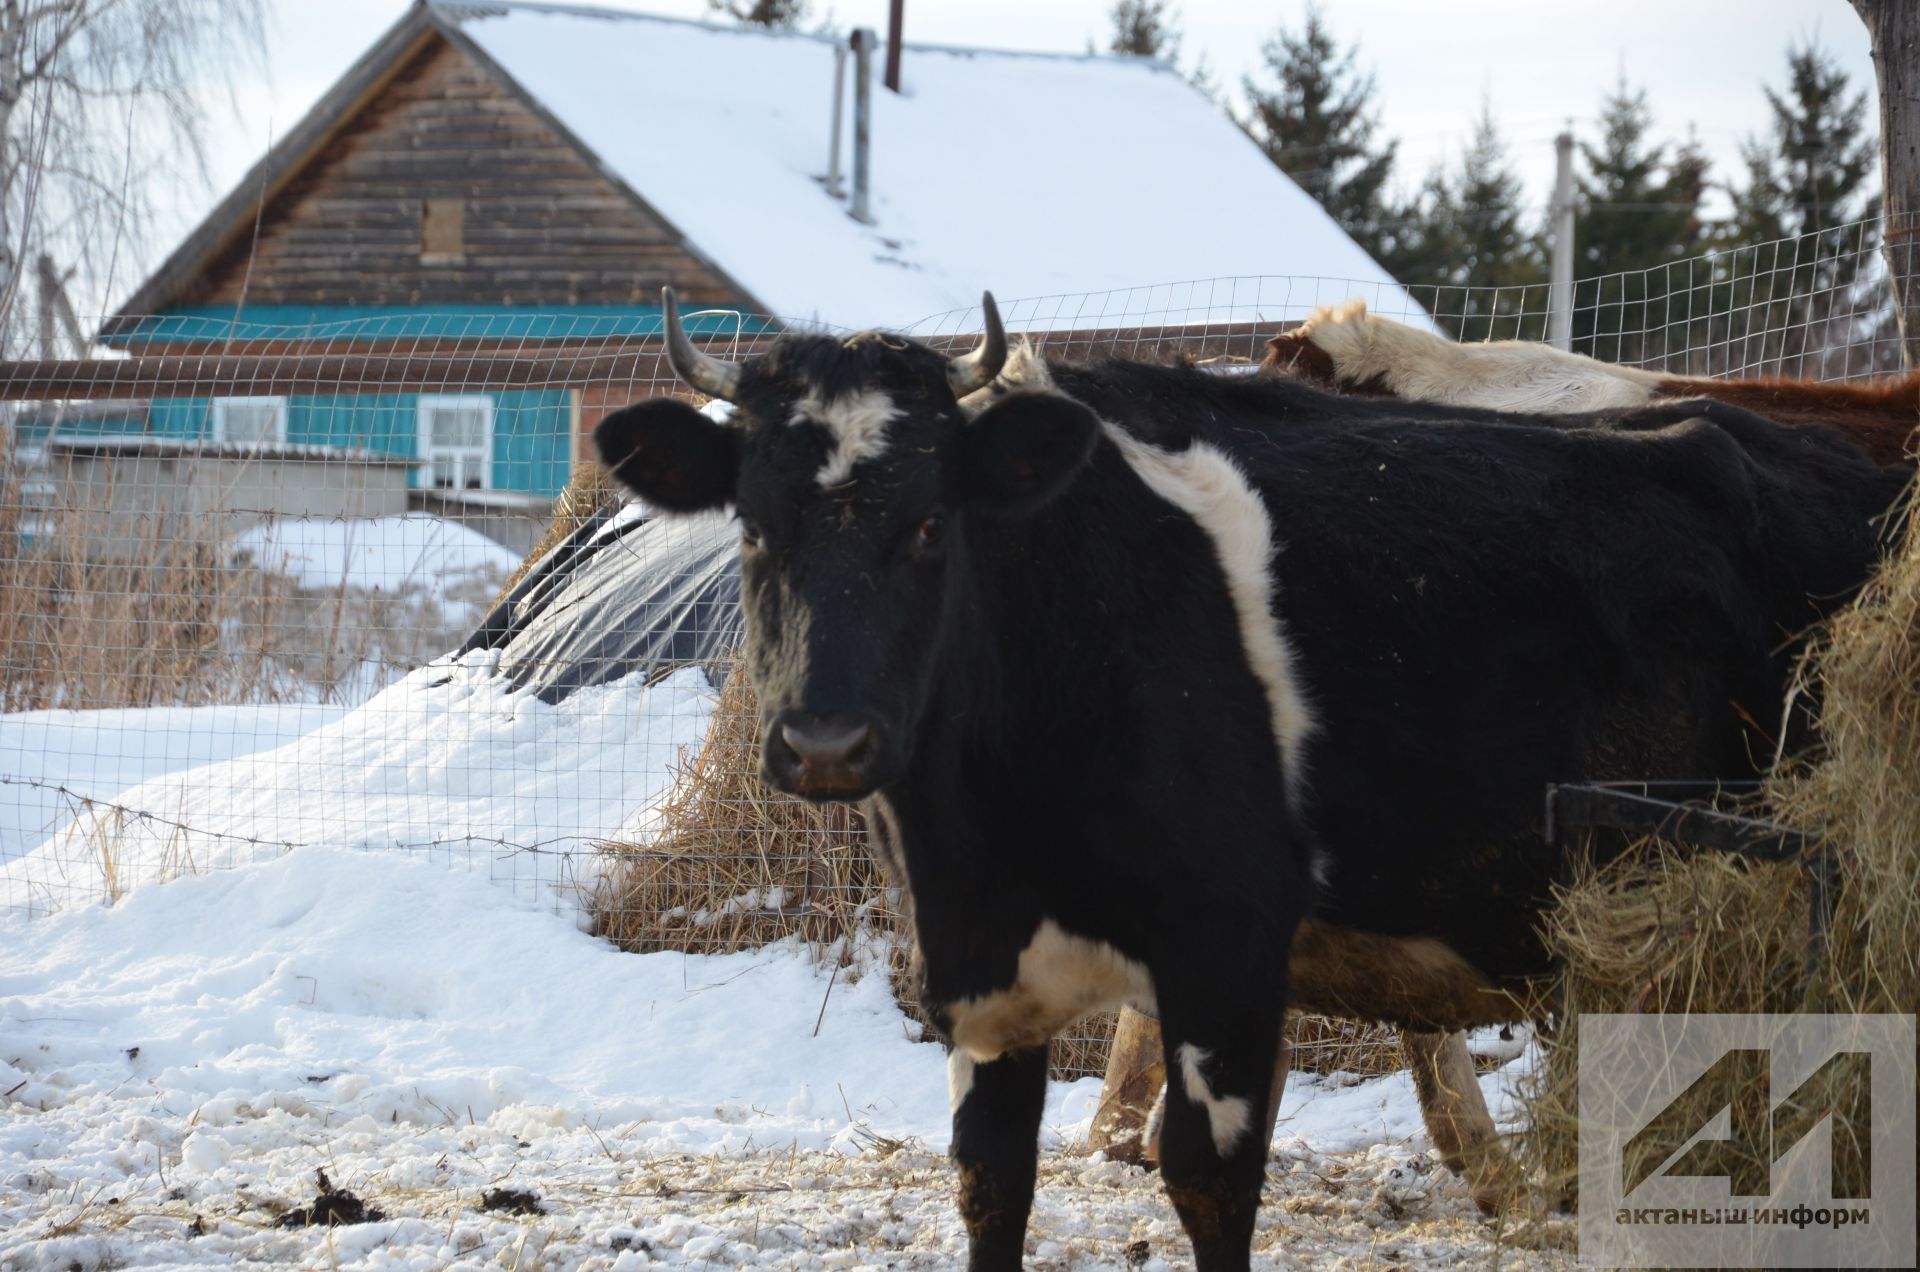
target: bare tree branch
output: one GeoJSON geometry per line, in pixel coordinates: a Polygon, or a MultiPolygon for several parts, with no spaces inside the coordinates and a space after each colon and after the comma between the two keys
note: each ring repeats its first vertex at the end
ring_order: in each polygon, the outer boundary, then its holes
{"type": "Polygon", "coordinates": [[[40,304],[73,308],[72,295],[87,297],[89,310],[105,303],[110,273],[125,247],[141,245],[168,187],[205,176],[206,103],[223,88],[231,96],[236,71],[261,56],[265,0],[0,0],[0,353],[19,355],[40,335],[61,327],[72,338],[71,314],[28,315],[30,290],[39,292],[40,304]],[[26,289],[23,262],[33,261],[41,286],[26,289]],[[151,181],[137,158],[152,155],[151,181]]]}

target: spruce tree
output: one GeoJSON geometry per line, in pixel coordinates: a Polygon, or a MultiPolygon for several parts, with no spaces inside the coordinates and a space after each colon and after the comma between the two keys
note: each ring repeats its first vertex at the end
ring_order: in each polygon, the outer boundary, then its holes
{"type": "Polygon", "coordinates": [[[1575,238],[1578,286],[1573,331],[1575,349],[1611,360],[1641,361],[1666,349],[1662,327],[1671,317],[1670,294],[1691,282],[1660,269],[1698,254],[1705,247],[1705,228],[1700,213],[1709,165],[1693,142],[1676,146],[1648,141],[1652,120],[1644,90],[1634,90],[1623,77],[1602,105],[1600,145],[1581,143],[1586,173],[1578,178],[1579,205],[1575,238]]]}
{"type": "Polygon", "coordinates": [[[1178,11],[1171,11],[1171,0],[1117,0],[1110,12],[1113,27],[1108,49],[1113,53],[1156,58],[1172,62],[1178,59],[1181,38],[1175,26],[1178,11]]]}
{"type": "MultiPolygon", "coordinates": [[[[1180,13],[1169,0],[1117,0],[1110,12],[1112,26],[1107,51],[1118,54],[1157,58],[1177,67],[1182,40],[1177,24],[1180,13]]],[[[1186,79],[1207,98],[1217,102],[1219,86],[1203,53],[1184,74],[1186,79]]],[[[1094,52],[1093,42],[1089,41],[1088,52],[1094,52]]]]}
{"type": "Polygon", "coordinates": [[[1397,142],[1376,143],[1375,80],[1357,71],[1355,47],[1341,54],[1317,6],[1308,8],[1304,30],[1296,35],[1283,28],[1262,45],[1262,58],[1270,83],[1243,76],[1242,87],[1251,111],[1239,124],[1278,167],[1312,196],[1364,249],[1378,257],[1388,244],[1387,222],[1393,219],[1384,199],[1384,189],[1393,167],[1397,142]]]}
{"type": "Polygon", "coordinates": [[[1730,191],[1735,214],[1719,236],[1726,251],[1719,257],[1714,309],[1730,314],[1730,329],[1714,369],[1828,376],[1874,371],[1878,328],[1892,318],[1875,310],[1878,299],[1865,294],[1862,276],[1879,248],[1876,230],[1845,228],[1878,217],[1879,199],[1872,186],[1877,167],[1877,140],[1866,119],[1868,93],[1853,90],[1845,71],[1823,49],[1810,43],[1789,48],[1786,86],[1764,89],[1772,117],[1769,136],[1749,138],[1741,150],[1746,180],[1730,191]]]}
{"type": "Polygon", "coordinates": [[[1765,93],[1772,111],[1776,172],[1792,217],[1792,233],[1813,233],[1852,222],[1871,214],[1869,180],[1877,164],[1877,138],[1866,123],[1867,91],[1852,93],[1846,72],[1823,50],[1810,44],[1789,52],[1789,83],[1785,94],[1768,87],[1765,93]]]}
{"type": "Polygon", "coordinates": [[[807,16],[808,7],[807,0],[708,0],[709,11],[727,15],[744,24],[780,30],[792,30],[807,16]]]}
{"type": "Polygon", "coordinates": [[[1489,103],[1485,103],[1452,188],[1451,214],[1454,221],[1458,282],[1467,287],[1455,334],[1462,340],[1538,337],[1543,322],[1539,296],[1530,299],[1526,290],[1546,281],[1538,238],[1526,227],[1521,209],[1524,185],[1510,164],[1489,103]]]}

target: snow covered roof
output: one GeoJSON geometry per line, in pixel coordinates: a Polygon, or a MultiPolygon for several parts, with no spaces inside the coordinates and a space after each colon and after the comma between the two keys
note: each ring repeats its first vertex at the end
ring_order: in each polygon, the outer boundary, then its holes
{"type": "MultiPolygon", "coordinates": [[[[975,305],[983,288],[1006,300],[1262,274],[1337,283],[1290,299],[1310,305],[1361,290],[1391,312],[1421,312],[1392,279],[1212,103],[1166,64],[1139,58],[1034,54],[905,43],[899,95],[874,84],[872,120],[873,225],[862,225],[817,180],[828,164],[835,57],[831,38],[569,6],[494,2],[434,6],[479,51],[777,316],[857,327],[904,324],[975,305]]],[[[842,165],[851,165],[851,58],[842,165]]]]}
{"type": "MultiPolygon", "coordinates": [[[[1373,310],[1425,325],[1426,312],[1213,104],[1164,62],[1125,57],[1026,53],[905,43],[900,94],[873,83],[871,224],[859,223],[826,188],[838,38],[740,28],[729,20],[701,21],[521,0],[428,0],[399,19],[121,307],[122,319],[158,313],[255,222],[256,207],[325,155],[327,142],[427,43],[443,38],[475,60],[721,272],[760,313],[851,328],[885,326],[931,336],[978,329],[978,296],[991,288],[1012,325],[1034,330],[1297,321],[1319,305],[1362,295],[1373,310]]],[[[841,156],[851,186],[854,60],[849,56],[841,156]]]]}

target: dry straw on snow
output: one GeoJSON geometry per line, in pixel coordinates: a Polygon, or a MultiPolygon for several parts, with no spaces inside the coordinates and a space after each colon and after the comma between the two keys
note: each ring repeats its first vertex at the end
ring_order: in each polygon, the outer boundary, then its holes
{"type": "Polygon", "coordinates": [[[85,503],[43,502],[31,494],[29,474],[0,455],[0,538],[11,550],[0,554],[0,711],[173,706],[236,702],[304,701],[355,688],[371,665],[389,673],[405,672],[439,654],[465,634],[465,616],[406,586],[306,588],[289,572],[235,550],[236,532],[251,522],[219,510],[148,516],[134,533],[110,525],[85,503]]]}
{"type": "Polygon", "coordinates": [[[1831,621],[1803,666],[1802,685],[1818,695],[1822,738],[1820,753],[1776,775],[1767,795],[1768,816],[1820,836],[1833,856],[1838,895],[1823,958],[1808,971],[1807,875],[1796,863],[1770,864],[1650,842],[1601,869],[1589,870],[1564,892],[1546,924],[1547,943],[1564,968],[1559,1031],[1550,1044],[1544,1076],[1531,1101],[1533,1127],[1526,1144],[1548,1189],[1564,1192],[1576,1172],[1577,1022],[1581,1012],[1757,1013],[1794,1011],[1912,1013],[1920,1007],[1920,520],[1911,516],[1902,540],[1857,603],[1831,621]]]}

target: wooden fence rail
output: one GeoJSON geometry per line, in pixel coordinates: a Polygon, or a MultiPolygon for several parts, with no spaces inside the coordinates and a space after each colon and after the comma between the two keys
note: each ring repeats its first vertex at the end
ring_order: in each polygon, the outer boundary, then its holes
{"type": "MultiPolygon", "coordinates": [[[[374,344],[302,350],[296,342],[278,341],[271,352],[223,353],[144,352],[112,360],[0,361],[0,401],[92,401],[174,397],[511,389],[586,389],[666,384],[672,380],[658,337],[503,347],[497,342],[430,341],[401,348],[374,344]]],[[[1206,325],[1025,332],[1042,352],[1077,360],[1118,354],[1152,360],[1180,357],[1258,361],[1266,340],[1287,323],[1239,323],[1206,325]]],[[[748,357],[764,350],[773,337],[758,334],[743,341],[711,341],[708,348],[732,357],[748,357]]],[[[949,349],[971,345],[973,336],[940,336],[926,340],[935,348],[949,349]]]]}

